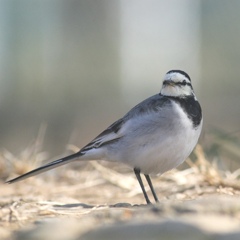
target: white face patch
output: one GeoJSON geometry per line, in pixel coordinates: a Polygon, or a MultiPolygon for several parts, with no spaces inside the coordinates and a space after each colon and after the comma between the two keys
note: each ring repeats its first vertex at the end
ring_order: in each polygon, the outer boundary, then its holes
{"type": "Polygon", "coordinates": [[[176,71],[169,71],[165,76],[163,81],[163,85],[160,93],[165,96],[180,97],[188,96],[190,95],[194,95],[190,80],[188,77],[181,73],[176,71]]]}

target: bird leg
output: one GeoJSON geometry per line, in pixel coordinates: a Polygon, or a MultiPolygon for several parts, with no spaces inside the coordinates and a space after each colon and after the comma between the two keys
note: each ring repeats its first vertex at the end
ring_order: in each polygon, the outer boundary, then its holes
{"type": "MultiPolygon", "coordinates": [[[[151,204],[151,203],[146,192],[141,178],[140,173],[141,172],[138,168],[134,168],[134,172],[139,183],[142,190],[144,196],[147,203],[147,204],[151,204]]],[[[151,183],[151,180],[150,181],[151,183]]]]}
{"type": "Polygon", "coordinates": [[[155,191],[153,186],[149,175],[145,174],[144,174],[146,179],[148,183],[154,198],[156,203],[159,202],[158,198],[155,191]]]}

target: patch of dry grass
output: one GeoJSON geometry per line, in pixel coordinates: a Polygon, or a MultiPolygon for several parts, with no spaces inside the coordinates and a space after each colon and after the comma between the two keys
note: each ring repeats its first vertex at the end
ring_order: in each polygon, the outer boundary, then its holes
{"type": "MultiPolygon", "coordinates": [[[[131,169],[116,163],[99,162],[95,161],[86,163],[74,163],[40,175],[15,184],[8,185],[4,183],[7,178],[22,174],[40,165],[42,161],[46,159],[47,154],[43,152],[41,147],[43,139],[43,134],[40,134],[37,140],[16,157],[5,149],[0,155],[1,190],[0,201],[0,235],[5,233],[6,239],[10,236],[13,230],[21,229],[24,226],[29,226],[36,221],[40,221],[46,218],[52,218],[56,217],[61,218],[65,216],[76,218],[80,218],[84,215],[93,214],[94,218],[91,223],[100,223],[102,218],[98,219],[98,210],[102,210],[106,208],[132,208],[137,204],[145,204],[140,187],[131,169]]],[[[240,169],[233,172],[221,170],[216,161],[209,162],[206,157],[202,146],[197,145],[194,154],[194,160],[187,159],[186,163],[190,166],[184,170],[173,170],[161,176],[153,178],[153,182],[161,203],[163,204],[169,201],[185,201],[218,194],[231,196],[240,194],[240,185],[238,180],[240,175],[240,169]]],[[[131,214],[121,212],[121,219],[126,217],[131,218],[131,214]]],[[[73,146],[68,146],[73,152],[79,149],[73,146]]],[[[145,185],[150,197],[151,195],[146,183],[145,185]]],[[[104,220],[108,221],[108,216],[103,216],[104,220]]]]}

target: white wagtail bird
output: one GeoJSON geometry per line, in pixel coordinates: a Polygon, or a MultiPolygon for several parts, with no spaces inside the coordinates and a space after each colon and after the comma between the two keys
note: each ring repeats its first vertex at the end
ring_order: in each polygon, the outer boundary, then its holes
{"type": "Polygon", "coordinates": [[[11,180],[6,183],[13,183],[68,163],[75,161],[102,160],[122,162],[132,167],[144,195],[147,204],[151,203],[145,189],[140,173],[144,174],[156,202],[159,201],[152,184],[149,174],[161,174],[178,166],[188,157],[197,143],[202,129],[202,113],[200,105],[194,93],[189,75],[183,71],[179,70],[170,70],[164,77],[161,92],[143,101],[130,110],[125,116],[115,122],[79,151],[76,153],[51,162],[11,180]]]}

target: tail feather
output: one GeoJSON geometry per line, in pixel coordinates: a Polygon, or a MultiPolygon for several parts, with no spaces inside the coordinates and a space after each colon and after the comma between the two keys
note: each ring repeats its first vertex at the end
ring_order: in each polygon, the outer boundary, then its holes
{"type": "Polygon", "coordinates": [[[60,159],[54,161],[44,165],[40,167],[26,173],[20,176],[13,179],[7,181],[6,183],[10,184],[16,182],[20,181],[25,179],[39,174],[44,172],[62,165],[64,165],[78,158],[83,155],[81,152],[77,152],[77,153],[70,155],[60,159]]]}

